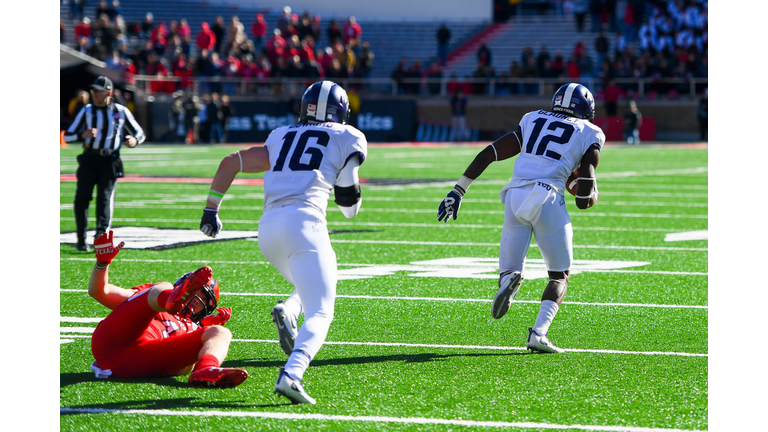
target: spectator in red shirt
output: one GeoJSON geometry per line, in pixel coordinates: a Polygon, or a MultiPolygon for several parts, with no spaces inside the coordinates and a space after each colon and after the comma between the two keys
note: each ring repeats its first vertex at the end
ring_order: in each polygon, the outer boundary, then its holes
{"type": "Polygon", "coordinates": [[[253,56],[247,54],[241,63],[239,71],[239,76],[243,78],[252,78],[256,77],[257,73],[257,66],[254,61],[253,56]]]}
{"type": "Polygon", "coordinates": [[[323,48],[325,49],[317,49],[315,57],[321,68],[325,71],[329,67],[331,63],[333,58],[334,58],[332,48],[328,47],[323,48]]]}
{"type": "Polygon", "coordinates": [[[300,41],[300,46],[298,50],[298,54],[303,62],[309,62],[315,60],[315,52],[314,47],[309,38],[300,41]]]}
{"type": "Polygon", "coordinates": [[[89,17],[85,17],[74,27],[75,40],[78,41],[84,37],[90,39],[92,31],[90,26],[91,21],[89,17]]]}
{"type": "Polygon", "coordinates": [[[216,37],[212,30],[207,22],[203,22],[201,25],[201,29],[196,38],[196,42],[198,47],[201,51],[204,50],[213,51],[215,47],[216,43],[216,37]]]}
{"type": "Polygon", "coordinates": [[[150,33],[150,41],[155,51],[160,54],[164,53],[167,45],[168,29],[165,23],[161,21],[150,33]]]}
{"type": "Polygon", "coordinates": [[[126,83],[135,84],[134,76],[137,74],[138,70],[132,59],[126,59],[122,72],[122,80],[126,83]]]}
{"type": "Polygon", "coordinates": [[[566,67],[566,76],[570,81],[579,80],[581,73],[579,66],[578,61],[575,55],[568,60],[566,67]]]}
{"type": "Polygon", "coordinates": [[[268,26],[265,19],[264,20],[263,14],[259,13],[253,23],[251,29],[255,48],[258,53],[262,51],[264,44],[264,39],[266,36],[268,26]]]}
{"type": "Polygon", "coordinates": [[[280,29],[273,29],[273,35],[266,41],[265,48],[265,52],[268,60],[273,66],[277,64],[277,59],[283,56],[284,51],[286,46],[286,40],[282,37],[280,29]]]}
{"type": "Polygon", "coordinates": [[[362,30],[360,25],[356,22],[356,18],[354,16],[350,16],[347,23],[343,29],[343,35],[344,45],[351,44],[355,47],[359,45],[362,34],[362,30]]]}
{"type": "Polygon", "coordinates": [[[191,37],[191,29],[189,25],[187,20],[184,18],[182,18],[179,23],[177,30],[177,33],[182,40],[188,37],[191,37]]]}
{"type": "Polygon", "coordinates": [[[192,80],[194,76],[193,64],[185,60],[178,63],[178,69],[174,70],[173,75],[181,79],[178,84],[179,89],[184,89],[191,88],[193,84],[192,80]]]}
{"type": "Polygon", "coordinates": [[[575,44],[573,53],[577,60],[587,55],[587,52],[586,47],[582,41],[579,41],[575,44]]]}

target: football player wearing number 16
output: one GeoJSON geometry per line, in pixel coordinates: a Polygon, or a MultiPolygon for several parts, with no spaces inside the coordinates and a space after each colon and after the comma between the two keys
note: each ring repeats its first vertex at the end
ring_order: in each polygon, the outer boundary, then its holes
{"type": "Polygon", "coordinates": [[[213,238],[223,229],[218,213],[222,199],[238,172],[264,172],[264,210],[259,223],[259,247],[263,254],[295,288],[291,295],[272,309],[272,318],[277,328],[280,345],[289,358],[277,379],[275,391],[295,403],[316,403],[303,389],[302,378],[311,361],[323,344],[334,316],[337,278],[336,255],[331,245],[326,222],[327,203],[333,188],[336,203],[347,218],[355,217],[361,205],[361,193],[357,171],[367,155],[367,142],[363,133],[346,123],[349,115],[349,100],[344,88],[330,81],[320,81],[309,86],[302,98],[299,124],[281,127],[273,131],[263,145],[236,152],[223,159],[214,178],[200,225],[200,231],[213,238]],[[306,318],[297,332],[297,318],[303,313],[306,318]]]}
{"type": "Polygon", "coordinates": [[[523,265],[533,234],[547,267],[549,279],[542,296],[540,308],[533,327],[528,330],[527,349],[549,353],[559,353],[564,351],[551,343],[547,336],[549,328],[566,294],[570,268],[573,259],[572,226],[565,204],[566,181],[576,169],[578,178],[575,193],[575,203],[579,209],[587,209],[598,201],[598,193],[595,172],[606,137],[601,129],[593,124],[595,105],[593,95],[586,87],[577,83],[562,85],[554,94],[551,109],[529,112],[523,116],[516,131],[503,136],[482,150],[470,164],[454,188],[439,205],[438,221],[456,219],[462,199],[470,185],[493,161],[501,161],[517,155],[511,180],[500,192],[501,200],[506,207],[500,243],[499,271],[499,287],[492,304],[492,316],[497,319],[505,315],[518,292],[523,278],[523,265]]]}

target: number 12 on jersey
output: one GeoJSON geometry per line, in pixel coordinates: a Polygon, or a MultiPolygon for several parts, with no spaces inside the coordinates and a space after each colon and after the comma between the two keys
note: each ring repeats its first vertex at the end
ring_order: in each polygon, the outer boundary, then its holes
{"type": "Polygon", "coordinates": [[[543,136],[536,146],[538,140],[544,126],[550,120],[542,117],[533,121],[535,126],[530,136],[524,149],[526,153],[538,155],[543,155],[558,160],[561,158],[561,154],[547,148],[550,142],[561,144],[567,144],[570,140],[575,130],[574,126],[570,124],[558,121],[553,121],[549,123],[546,129],[553,132],[561,128],[562,132],[560,136],[553,133],[548,133],[543,136]]]}
{"type": "MultiPolygon", "coordinates": [[[[323,158],[323,149],[316,147],[307,147],[309,139],[314,138],[317,145],[326,147],[331,139],[327,131],[312,129],[302,131],[289,160],[288,168],[293,171],[308,171],[315,170],[319,168],[323,158]],[[302,163],[301,160],[305,154],[310,154],[310,159],[308,163],[302,163]]],[[[299,134],[299,131],[292,131],[283,136],[283,144],[273,169],[274,172],[282,171],[297,134],[299,134]]]]}

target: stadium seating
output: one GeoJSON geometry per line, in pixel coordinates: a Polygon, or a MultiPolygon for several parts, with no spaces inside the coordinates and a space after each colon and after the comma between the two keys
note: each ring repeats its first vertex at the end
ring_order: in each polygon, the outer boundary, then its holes
{"type": "MultiPolygon", "coordinates": [[[[445,77],[455,73],[457,77],[464,77],[471,76],[477,67],[476,53],[481,44],[485,42],[492,54],[492,65],[498,73],[502,70],[509,70],[510,65],[513,60],[520,61],[522,51],[529,46],[536,56],[543,44],[552,56],[559,52],[567,61],[574,48],[575,44],[579,41],[583,42],[596,68],[597,68],[597,54],[595,50],[595,40],[599,34],[588,32],[577,33],[575,19],[571,17],[555,16],[540,16],[522,15],[511,19],[506,23],[499,25],[479,38],[473,41],[471,45],[463,47],[460,54],[449,60],[443,72],[445,77]]],[[[613,35],[607,33],[611,46],[613,46],[613,35]]],[[[587,18],[587,28],[589,28],[589,18],[587,18]]]]}

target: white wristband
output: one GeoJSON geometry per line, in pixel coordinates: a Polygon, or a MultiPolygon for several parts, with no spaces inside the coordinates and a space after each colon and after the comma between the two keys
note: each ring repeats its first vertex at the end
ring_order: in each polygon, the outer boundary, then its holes
{"type": "Polygon", "coordinates": [[[243,164],[242,157],[240,153],[240,151],[238,151],[236,152],[239,158],[239,161],[240,167],[238,172],[243,172],[243,164]]]}
{"type": "Polygon", "coordinates": [[[596,200],[597,200],[599,196],[599,192],[596,186],[592,193],[588,196],[580,196],[576,195],[575,198],[584,199],[590,199],[594,197],[595,199],[596,200]]]}
{"type": "Polygon", "coordinates": [[[210,201],[218,208],[220,205],[225,195],[221,193],[212,189],[209,191],[208,200],[210,201]]]}
{"type": "Polygon", "coordinates": [[[466,194],[466,192],[474,180],[462,175],[462,176],[458,181],[456,185],[459,186],[466,194]]]}

